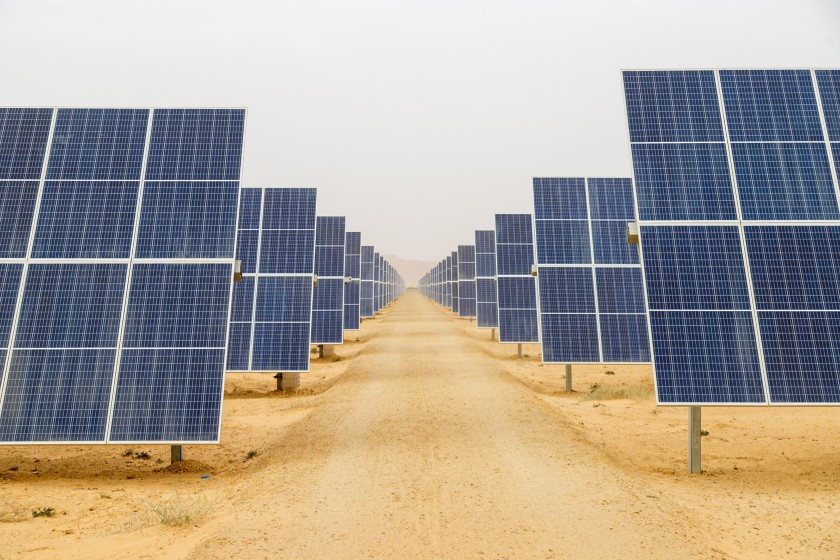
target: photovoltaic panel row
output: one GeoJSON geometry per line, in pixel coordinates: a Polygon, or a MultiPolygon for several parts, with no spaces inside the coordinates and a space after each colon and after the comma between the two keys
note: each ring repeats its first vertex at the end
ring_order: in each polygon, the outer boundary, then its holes
{"type": "Polygon", "coordinates": [[[243,280],[235,284],[230,326],[228,360],[228,371],[301,372],[309,370],[309,349],[312,309],[316,216],[316,188],[242,188],[240,199],[239,226],[236,257],[242,261],[243,280]]]}
{"type": "Polygon", "coordinates": [[[476,289],[476,312],[478,328],[498,328],[498,308],[495,282],[496,268],[495,230],[477,230],[475,233],[476,269],[475,285],[476,289]]]}
{"type": "Polygon", "coordinates": [[[460,289],[458,270],[459,264],[457,251],[453,251],[451,254],[449,264],[450,268],[449,272],[450,306],[453,313],[460,314],[460,298],[459,287],[460,289]]]}
{"type": "Polygon", "coordinates": [[[535,278],[531,274],[531,269],[534,262],[534,252],[531,214],[496,214],[495,219],[497,281],[496,283],[499,319],[499,341],[503,343],[526,343],[539,342],[536,288],[535,278]]]}
{"type": "Polygon", "coordinates": [[[360,294],[361,272],[361,232],[346,232],[345,275],[348,280],[344,287],[344,330],[360,330],[360,294]]]}
{"type": "Polygon", "coordinates": [[[0,259],[0,335],[3,370],[0,385],[0,443],[147,443],[210,443],[219,441],[220,413],[233,264],[241,151],[246,111],[235,109],[97,109],[1,108],[0,113],[0,259]]]}
{"type": "Polygon", "coordinates": [[[840,234],[837,175],[840,149],[840,70],[696,70],[692,71],[625,71],[624,85],[635,177],[635,188],[658,402],[672,404],[836,404],[840,399],[840,289],[837,282],[840,260],[835,250],[840,234]]]}
{"type": "Polygon", "coordinates": [[[549,363],[650,362],[641,268],[637,247],[626,242],[626,225],[634,219],[632,180],[621,178],[592,179],[578,178],[534,178],[535,223],[541,335],[543,361],[549,363]]]}
{"type": "Polygon", "coordinates": [[[344,328],[345,254],[345,218],[341,216],[317,216],[316,221],[315,252],[315,273],[317,282],[313,289],[311,344],[342,344],[344,328]]]}

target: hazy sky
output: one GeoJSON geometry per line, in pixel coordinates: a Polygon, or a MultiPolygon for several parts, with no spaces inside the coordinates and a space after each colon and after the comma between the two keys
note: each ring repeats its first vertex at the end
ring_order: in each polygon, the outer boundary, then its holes
{"type": "Polygon", "coordinates": [[[567,2],[561,1],[317,1],[282,2],[147,0],[141,2],[0,0],[0,106],[244,106],[249,109],[242,184],[250,186],[316,186],[319,215],[346,214],[349,229],[363,231],[363,243],[408,259],[438,260],[460,243],[473,243],[473,230],[492,227],[495,212],[532,212],[531,178],[535,176],[631,176],[620,72],[622,68],[798,67],[840,67],[840,0],[682,1],[567,2]]]}

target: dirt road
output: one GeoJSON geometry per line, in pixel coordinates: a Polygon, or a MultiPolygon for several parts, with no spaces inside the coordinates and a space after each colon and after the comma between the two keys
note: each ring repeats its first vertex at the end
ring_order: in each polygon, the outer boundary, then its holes
{"type": "Polygon", "coordinates": [[[700,557],[707,550],[690,546],[671,512],[662,512],[658,500],[646,496],[645,486],[604,465],[597,451],[576,441],[573,435],[559,426],[555,411],[497,367],[497,360],[486,354],[434,305],[412,292],[395,304],[378,334],[331,393],[331,398],[288,432],[258,476],[242,484],[230,505],[238,512],[234,522],[196,548],[196,558],[231,558],[246,550],[283,558],[523,558],[672,557],[675,550],[700,557]]]}

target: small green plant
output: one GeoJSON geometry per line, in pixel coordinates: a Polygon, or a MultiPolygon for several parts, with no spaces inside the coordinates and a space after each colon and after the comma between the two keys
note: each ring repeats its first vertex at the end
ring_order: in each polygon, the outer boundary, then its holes
{"type": "Polygon", "coordinates": [[[151,455],[147,452],[143,451],[143,452],[136,453],[134,454],[134,458],[145,460],[151,459],[151,455]]]}
{"type": "Polygon", "coordinates": [[[126,457],[133,457],[134,453],[134,450],[130,448],[123,452],[123,456],[126,457]]]}
{"type": "Polygon", "coordinates": [[[32,510],[32,518],[43,517],[52,517],[55,513],[55,509],[51,507],[46,507],[35,510],[32,510]]]}
{"type": "Polygon", "coordinates": [[[701,429],[700,433],[701,437],[704,437],[709,435],[709,432],[707,430],[703,430],[701,429]]]}
{"type": "Polygon", "coordinates": [[[258,455],[258,451],[254,450],[250,450],[246,455],[245,462],[254,458],[258,455]]]}
{"type": "Polygon", "coordinates": [[[607,370],[606,372],[605,370],[605,375],[615,375],[615,372],[611,370],[607,370]]]}

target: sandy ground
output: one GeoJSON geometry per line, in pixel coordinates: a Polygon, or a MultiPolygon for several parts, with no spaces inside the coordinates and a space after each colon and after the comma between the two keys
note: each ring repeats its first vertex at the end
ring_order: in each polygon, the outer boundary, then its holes
{"type": "Polygon", "coordinates": [[[564,393],[564,367],[539,364],[539,346],[525,346],[523,359],[516,358],[516,346],[491,342],[489,333],[410,292],[337,347],[337,357],[314,361],[298,395],[276,393],[273,379],[251,374],[230,374],[226,382],[222,445],[185,447],[188,463],[168,469],[168,446],[141,447],[83,446],[0,447],[0,559],[17,558],[700,558],[840,558],[840,432],[836,408],[703,408],[703,475],[686,474],[686,408],[655,407],[650,368],[635,366],[575,366],[573,394],[564,393]],[[54,508],[53,516],[31,516],[39,508],[54,508]]]}

